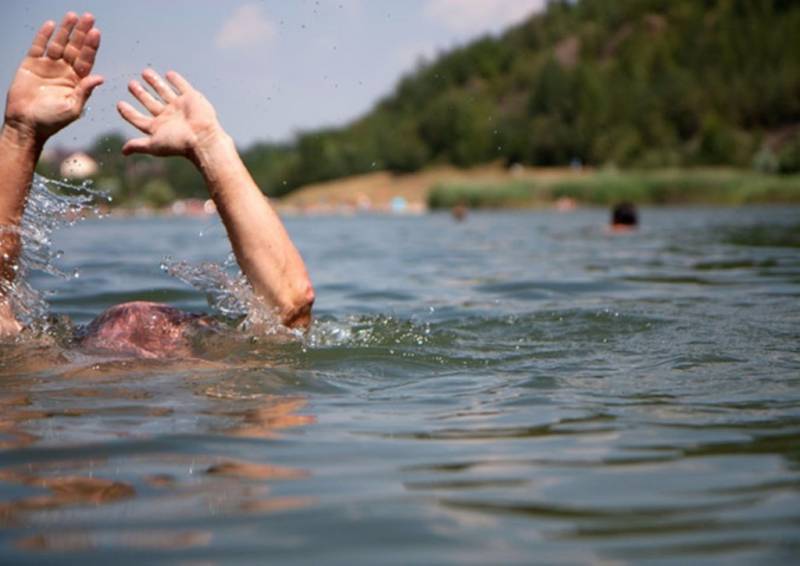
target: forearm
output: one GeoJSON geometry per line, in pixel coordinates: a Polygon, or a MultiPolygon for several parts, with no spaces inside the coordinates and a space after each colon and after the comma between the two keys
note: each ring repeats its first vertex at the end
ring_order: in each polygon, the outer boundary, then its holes
{"type": "Polygon", "coordinates": [[[242,161],[231,138],[222,132],[210,136],[195,150],[192,159],[202,173],[225,226],[239,265],[258,296],[277,308],[284,324],[288,326],[307,326],[310,322],[314,293],[304,262],[285,229],[279,217],[255,183],[242,161]]]}
{"type": "Polygon", "coordinates": [[[20,225],[33,175],[43,144],[30,132],[4,124],[0,133],[0,335],[14,334],[20,329],[11,309],[9,299],[6,295],[8,286],[14,279],[21,246],[21,239],[17,229],[20,225]]]}
{"type": "Polygon", "coordinates": [[[5,123],[0,131],[0,224],[16,226],[20,223],[31,184],[34,170],[42,150],[43,142],[37,139],[32,132],[28,132],[21,128],[9,126],[5,123]]]}

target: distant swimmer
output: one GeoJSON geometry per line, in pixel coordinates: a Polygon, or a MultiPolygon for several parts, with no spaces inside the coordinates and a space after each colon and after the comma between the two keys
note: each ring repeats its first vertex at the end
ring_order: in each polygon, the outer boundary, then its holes
{"type": "Polygon", "coordinates": [[[467,206],[462,202],[460,202],[455,205],[451,208],[451,213],[454,219],[459,222],[463,221],[467,218],[468,210],[467,206]]]}
{"type": "MultiPolygon", "coordinates": [[[[116,106],[122,117],[145,135],[127,142],[122,149],[125,155],[139,153],[157,156],[183,156],[193,163],[201,173],[224,224],[239,265],[258,298],[275,311],[284,326],[305,329],[310,323],[315,294],[304,263],[278,216],[245,167],[230,136],[223,129],[210,102],[181,75],[171,70],[164,78],[150,68],[141,77],[154,90],[155,96],[134,79],[129,84],[129,90],[146,112],[141,112],[123,100],[116,106]]],[[[9,88],[0,140],[0,228],[6,228],[0,237],[0,337],[14,337],[24,329],[15,316],[10,295],[22,244],[18,233],[37,162],[48,139],[80,117],[93,90],[104,82],[101,76],[91,74],[102,37],[91,14],[78,15],[69,11],[58,26],[52,20],[41,25],[9,88]]],[[[108,351],[152,358],[182,356],[187,350],[187,335],[194,329],[212,324],[209,317],[184,313],[166,305],[137,301],[109,308],[78,334],[79,343],[92,350],[108,351]]]]}
{"type": "Polygon", "coordinates": [[[638,227],[638,216],[636,208],[631,202],[622,202],[615,205],[612,210],[610,226],[613,231],[623,232],[634,230],[638,227]]]}

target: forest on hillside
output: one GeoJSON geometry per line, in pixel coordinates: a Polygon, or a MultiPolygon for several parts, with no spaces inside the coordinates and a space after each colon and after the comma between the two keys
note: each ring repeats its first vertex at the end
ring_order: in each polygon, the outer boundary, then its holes
{"type": "MultiPolygon", "coordinates": [[[[412,172],[433,164],[446,163],[464,167],[489,162],[549,166],[576,164],[636,169],[705,166],[731,166],[778,174],[800,172],[800,2],[790,0],[555,0],[542,12],[498,36],[488,36],[425,61],[399,80],[396,88],[363,117],[340,128],[303,132],[289,143],[261,143],[243,149],[244,159],[263,191],[278,197],[303,185],[376,170],[412,172]]],[[[160,162],[139,156],[125,161],[119,151],[123,140],[117,135],[99,137],[89,152],[104,164],[100,172],[119,200],[142,199],[156,202],[203,194],[202,183],[188,164],[176,159],[160,162]]]]}

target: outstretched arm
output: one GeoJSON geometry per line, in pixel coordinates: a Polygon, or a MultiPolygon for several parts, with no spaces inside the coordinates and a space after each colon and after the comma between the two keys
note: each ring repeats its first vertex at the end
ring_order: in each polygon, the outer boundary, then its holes
{"type": "Polygon", "coordinates": [[[6,292],[16,273],[16,266],[20,250],[20,239],[17,230],[20,224],[35,167],[44,145],[48,138],[79,117],[93,89],[103,82],[102,77],[90,75],[100,41],[100,31],[94,27],[94,17],[88,13],[80,17],[71,12],[65,16],[57,30],[55,22],[47,21],[39,30],[28,53],[19,66],[8,93],[3,125],[0,134],[0,230],[0,336],[18,333],[20,327],[13,315],[6,292]]]}
{"type": "Polygon", "coordinates": [[[146,116],[125,102],[118,103],[118,110],[123,117],[147,136],[131,140],[123,147],[124,154],[141,153],[159,156],[181,155],[190,159],[201,172],[224,223],[239,265],[258,296],[277,309],[284,325],[291,327],[305,327],[310,323],[314,292],[303,261],[275,211],[256,185],[241,159],[232,140],[221,127],[211,103],[176,72],[166,73],[167,82],[149,68],[142,75],[158,96],[152,96],[138,81],[131,81],[129,88],[134,97],[146,108],[150,116],[146,116]]]}

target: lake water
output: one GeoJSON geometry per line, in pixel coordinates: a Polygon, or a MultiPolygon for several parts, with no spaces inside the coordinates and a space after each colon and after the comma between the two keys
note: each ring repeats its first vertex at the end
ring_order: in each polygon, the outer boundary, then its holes
{"type": "MultiPolygon", "coordinates": [[[[606,233],[607,211],[475,213],[459,224],[446,215],[289,218],[287,224],[306,260],[317,291],[316,324],[305,342],[242,337],[209,344],[206,359],[169,362],[103,359],[52,346],[5,347],[0,353],[0,564],[138,564],[368,563],[372,564],[523,563],[791,563],[800,557],[800,208],[645,209],[639,233],[613,236],[606,233]]],[[[35,275],[33,285],[48,290],[52,312],[83,324],[112,304],[137,299],[163,301],[191,310],[207,309],[203,296],[159,270],[164,255],[195,262],[224,259],[229,248],[219,225],[202,219],[109,219],[87,221],[55,235],[65,272],[80,268],[77,280],[35,275]]]]}

